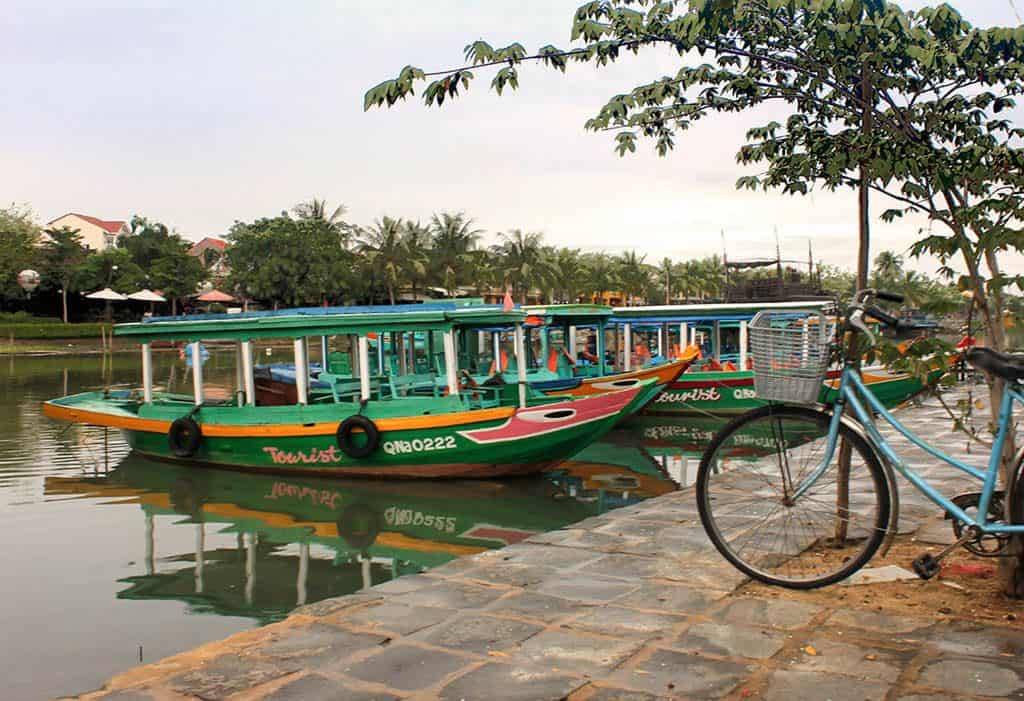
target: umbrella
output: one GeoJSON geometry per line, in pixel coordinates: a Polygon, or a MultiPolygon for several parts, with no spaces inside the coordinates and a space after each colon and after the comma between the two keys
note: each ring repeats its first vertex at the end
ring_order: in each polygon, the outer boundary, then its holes
{"type": "Polygon", "coordinates": [[[234,297],[218,290],[214,289],[197,297],[197,301],[212,303],[222,303],[235,301],[234,297]]]}
{"type": "Polygon", "coordinates": [[[120,294],[108,287],[84,296],[89,299],[94,299],[110,301],[123,301],[129,298],[124,295],[120,294]]]}
{"type": "Polygon", "coordinates": [[[167,302],[166,298],[159,294],[148,289],[144,289],[128,295],[127,298],[133,300],[147,302],[167,302]]]}

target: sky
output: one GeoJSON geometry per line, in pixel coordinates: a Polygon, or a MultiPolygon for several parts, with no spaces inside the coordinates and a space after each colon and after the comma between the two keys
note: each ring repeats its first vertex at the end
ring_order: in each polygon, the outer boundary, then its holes
{"type": "MultiPolygon", "coordinates": [[[[391,110],[362,111],[363,93],[409,64],[429,70],[460,65],[463,46],[480,37],[499,47],[518,40],[531,50],[548,43],[567,46],[572,15],[581,0],[392,0],[388,3],[244,0],[155,2],[140,0],[113,2],[5,0],[0,11],[0,66],[4,67],[0,120],[0,205],[28,204],[44,224],[70,210],[112,220],[139,214],[164,222],[188,238],[223,235],[234,221],[274,215],[314,196],[348,207],[347,220],[363,226],[384,215],[426,221],[436,211],[464,211],[488,232],[485,243],[511,228],[543,232],[548,243],[616,254],[631,248],[647,254],[648,262],[722,254],[739,259],[774,255],[777,236],[784,258],[806,260],[811,240],[815,259],[848,268],[856,267],[856,197],[852,191],[799,197],[736,191],[736,178],[755,172],[734,162],[746,128],[772,118],[770,113],[709,119],[678,137],[675,151],[663,159],[642,144],[635,155],[619,158],[610,135],[586,132],[582,126],[611,96],[675,70],[679,60],[660,52],[622,60],[612,68],[571,67],[568,77],[541,67],[522,67],[520,91],[499,97],[485,88],[491,74],[480,69],[473,91],[441,109],[424,107],[417,97],[391,110]]],[[[977,26],[1018,24],[1011,0],[959,0],[960,11],[977,26]]],[[[895,224],[873,223],[873,254],[886,248],[904,253],[927,221],[908,220],[895,224]]],[[[1009,271],[1024,272],[1024,256],[1005,260],[1009,271]]],[[[929,272],[937,266],[929,259],[911,265],[929,272]]],[[[909,0],[903,6],[914,9],[930,2],[909,0]]],[[[876,197],[876,215],[887,207],[876,197]]]]}

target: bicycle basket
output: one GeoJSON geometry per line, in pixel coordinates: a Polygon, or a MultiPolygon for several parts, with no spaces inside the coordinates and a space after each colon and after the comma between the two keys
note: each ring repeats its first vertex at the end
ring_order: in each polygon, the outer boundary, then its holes
{"type": "Polygon", "coordinates": [[[818,399],[829,363],[830,355],[830,343],[835,327],[824,314],[815,310],[788,310],[784,311],[760,311],[749,324],[751,355],[753,359],[754,382],[756,394],[760,399],[806,404],[815,403],[818,399]]]}

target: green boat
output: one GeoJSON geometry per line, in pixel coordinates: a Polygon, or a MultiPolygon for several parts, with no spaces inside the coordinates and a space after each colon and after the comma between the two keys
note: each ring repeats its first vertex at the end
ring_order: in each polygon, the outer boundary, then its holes
{"type": "MultiPolygon", "coordinates": [[[[655,344],[646,339],[656,338],[658,347],[688,345],[700,347],[703,357],[672,382],[644,408],[643,413],[697,416],[722,416],[744,413],[767,403],[757,397],[748,352],[748,322],[760,311],[783,313],[787,311],[816,310],[827,314],[834,304],[829,300],[768,303],[739,303],[649,306],[617,308],[610,322],[620,327],[624,341],[620,345],[632,352],[623,355],[623,363],[629,355],[636,362],[633,339],[640,338],[639,349],[655,344]]],[[[873,367],[864,369],[864,383],[890,409],[911,399],[924,389],[925,384],[913,375],[873,367]]],[[[818,400],[826,404],[833,396],[840,371],[834,370],[823,383],[818,400]]],[[[930,383],[939,377],[944,370],[936,369],[929,378],[930,383]]]]}
{"type": "Polygon", "coordinates": [[[523,370],[515,382],[464,389],[459,380],[457,335],[497,326],[515,328],[517,357],[525,357],[522,328],[526,313],[494,307],[410,307],[334,308],[156,318],[115,327],[116,335],[142,344],[142,389],[86,392],[44,402],[43,412],[54,419],[121,429],[133,450],[151,457],[245,469],[307,474],[388,477],[488,477],[538,472],[558,463],[608,431],[619,419],[650,399],[653,381],[646,380],[620,390],[589,397],[532,396],[523,370]],[[373,375],[368,345],[371,334],[426,331],[442,340],[444,365],[443,391],[413,392],[423,378],[373,375]],[[253,361],[253,339],[290,340],[294,351],[296,404],[263,404],[258,399],[253,361]],[[152,344],[188,342],[193,388],[191,396],[159,391],[153,385],[152,344]],[[227,398],[215,399],[204,393],[202,341],[233,344],[238,358],[235,391],[227,398]],[[330,338],[348,338],[356,378],[321,372],[315,379],[327,387],[315,393],[310,389],[309,338],[318,339],[326,361],[330,356],[330,338]]]}
{"type": "MultiPolygon", "coordinates": [[[[457,557],[509,545],[651,495],[639,488],[593,477],[629,471],[615,461],[605,464],[599,450],[587,462],[589,469],[579,476],[572,466],[562,466],[551,476],[503,481],[452,480],[441,485],[429,482],[317,478],[236,473],[220,470],[201,471],[129,455],[107,475],[46,478],[46,497],[102,499],[112,504],[138,504],[144,517],[138,521],[138,536],[146,549],[137,574],[122,578],[118,598],[137,600],[177,600],[187,602],[191,612],[251,617],[263,623],[281,619],[296,606],[352,592],[401,576],[437,567],[457,557]],[[195,550],[169,551],[169,544],[183,541],[167,531],[194,528],[195,550]]],[[[663,481],[654,493],[672,489],[671,482],[663,481]]]]}

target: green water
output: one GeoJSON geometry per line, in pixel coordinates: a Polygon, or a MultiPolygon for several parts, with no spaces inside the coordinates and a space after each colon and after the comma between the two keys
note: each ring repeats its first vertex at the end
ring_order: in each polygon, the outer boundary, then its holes
{"type": "MultiPolygon", "coordinates": [[[[501,546],[675,488],[674,480],[691,481],[697,464],[694,454],[706,432],[700,431],[675,445],[662,439],[678,432],[663,425],[618,430],[545,477],[501,481],[383,482],[274,477],[156,463],[130,455],[118,432],[56,423],[40,415],[39,403],[48,398],[109,385],[136,384],[139,374],[136,355],[118,354],[106,362],[99,356],[47,358],[0,357],[0,604],[5,700],[34,699],[87,691],[119,672],[282,617],[301,604],[348,593],[405,574],[424,571],[460,555],[501,546]]],[[[164,353],[154,360],[157,383],[188,391],[183,362],[174,353],[164,353]]],[[[204,371],[209,389],[227,388],[234,375],[230,354],[214,353],[204,371]]]]}

